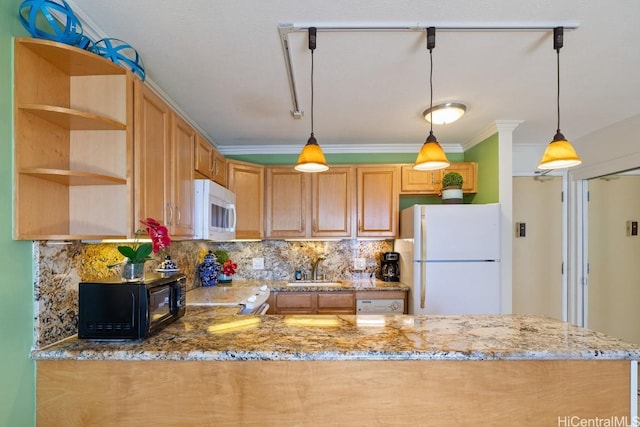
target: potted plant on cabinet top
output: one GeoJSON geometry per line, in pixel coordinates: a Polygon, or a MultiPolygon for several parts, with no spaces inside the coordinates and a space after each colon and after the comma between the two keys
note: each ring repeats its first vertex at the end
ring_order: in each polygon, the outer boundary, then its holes
{"type": "Polygon", "coordinates": [[[462,190],[463,178],[461,174],[457,172],[451,171],[453,172],[448,172],[443,176],[442,183],[442,192],[441,190],[443,204],[459,204],[463,203],[463,192],[462,190]]]}

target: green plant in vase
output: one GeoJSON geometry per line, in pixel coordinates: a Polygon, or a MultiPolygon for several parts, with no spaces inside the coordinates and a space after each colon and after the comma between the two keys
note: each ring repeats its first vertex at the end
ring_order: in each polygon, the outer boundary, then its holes
{"type": "Polygon", "coordinates": [[[220,271],[218,275],[218,283],[230,283],[232,280],[232,276],[237,270],[238,265],[231,259],[227,251],[221,250],[216,250],[214,254],[218,263],[220,266],[220,271]]]}
{"type": "Polygon", "coordinates": [[[463,193],[462,189],[463,181],[463,176],[459,173],[454,171],[450,171],[445,174],[442,179],[442,192],[441,192],[443,204],[461,204],[463,201],[463,193]]]}

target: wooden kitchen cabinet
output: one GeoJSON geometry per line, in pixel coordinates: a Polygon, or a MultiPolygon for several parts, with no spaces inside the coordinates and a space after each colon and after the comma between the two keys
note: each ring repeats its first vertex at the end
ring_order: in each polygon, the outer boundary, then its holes
{"type": "Polygon", "coordinates": [[[438,184],[441,186],[442,178],[447,172],[455,171],[461,174],[463,178],[463,182],[462,189],[464,194],[475,193],[477,192],[477,162],[456,162],[458,163],[453,163],[447,168],[441,171],[440,179],[438,184]]]}
{"type": "Polygon", "coordinates": [[[169,209],[170,217],[167,223],[172,231],[172,238],[191,238],[194,234],[194,202],[193,153],[193,149],[196,139],[196,132],[191,125],[175,113],[171,113],[171,120],[173,136],[171,140],[171,173],[165,173],[166,177],[171,177],[170,188],[171,192],[167,203],[174,205],[169,209]]]}
{"type": "Polygon", "coordinates": [[[208,179],[212,180],[213,174],[213,148],[209,142],[205,138],[198,134],[197,133],[194,148],[194,167],[195,177],[199,179],[208,179]]]}
{"type": "Polygon", "coordinates": [[[331,167],[328,171],[312,174],[311,191],[311,237],[352,237],[352,231],[351,225],[353,201],[353,167],[331,167]]]}
{"type": "Polygon", "coordinates": [[[227,160],[227,178],[228,188],[236,194],[236,213],[237,217],[236,232],[236,238],[241,239],[260,239],[264,237],[264,166],[241,161],[233,160],[227,160]]]}
{"type": "Polygon", "coordinates": [[[321,292],[317,294],[317,314],[355,314],[355,292],[349,292],[339,291],[337,292],[321,292]]]}
{"type": "Polygon", "coordinates": [[[413,169],[413,165],[401,165],[401,193],[412,194],[437,194],[441,189],[440,183],[441,181],[439,171],[422,171],[413,169]]]}
{"type": "Polygon", "coordinates": [[[315,314],[316,296],[313,292],[275,292],[273,296],[273,314],[315,314]]]}
{"type": "Polygon", "coordinates": [[[357,206],[356,210],[357,220],[356,237],[395,237],[397,233],[399,204],[399,167],[392,165],[372,166],[356,167],[357,179],[357,206]]]}
{"type": "Polygon", "coordinates": [[[15,55],[14,170],[14,239],[47,240],[122,238],[131,235],[132,189],[132,170],[133,76],[124,69],[101,57],[65,44],[33,38],[16,38],[14,42],[15,55]]]}
{"type": "Polygon", "coordinates": [[[434,195],[439,194],[442,188],[442,177],[448,172],[454,171],[460,173],[463,177],[463,185],[462,189],[464,194],[477,193],[477,162],[455,162],[445,169],[433,171],[418,171],[413,169],[412,165],[401,165],[401,185],[400,190],[401,194],[417,194],[434,195]]]}
{"type": "Polygon", "coordinates": [[[267,238],[306,237],[309,233],[309,224],[308,220],[309,212],[309,199],[311,176],[307,173],[301,173],[289,166],[284,167],[266,167],[266,184],[265,191],[266,195],[265,206],[265,234],[267,238]]]}
{"type": "Polygon", "coordinates": [[[212,174],[212,180],[225,187],[227,186],[227,173],[226,160],[224,156],[214,148],[212,152],[213,161],[212,174]]]}
{"type": "Polygon", "coordinates": [[[344,290],[342,291],[326,291],[304,292],[271,292],[269,303],[270,305],[269,314],[355,314],[355,292],[352,290],[344,290]]]}
{"type": "Polygon", "coordinates": [[[180,117],[152,90],[140,81],[136,81],[134,86],[135,92],[135,147],[134,151],[136,192],[136,225],[142,219],[150,217],[160,220],[168,227],[172,238],[189,238],[193,236],[194,229],[193,220],[193,154],[196,132],[185,120],[180,117]]]}
{"type": "Polygon", "coordinates": [[[194,169],[195,177],[202,179],[209,179],[214,181],[221,185],[226,187],[227,183],[226,162],[224,156],[215,149],[209,141],[200,134],[196,134],[196,139],[194,145],[194,169]]]}
{"type": "Polygon", "coordinates": [[[273,238],[334,237],[352,237],[351,219],[352,215],[353,171],[352,167],[332,167],[326,172],[311,174],[298,172],[290,166],[266,167],[266,237],[273,238]]]}

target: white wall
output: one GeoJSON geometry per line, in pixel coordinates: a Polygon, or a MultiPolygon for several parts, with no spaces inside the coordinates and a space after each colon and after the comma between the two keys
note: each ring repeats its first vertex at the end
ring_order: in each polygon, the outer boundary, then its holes
{"type": "MultiPolygon", "coordinates": [[[[587,278],[582,247],[584,242],[583,211],[583,200],[585,191],[584,180],[591,178],[640,167],[640,115],[636,115],[577,139],[570,140],[583,161],[580,166],[570,169],[567,174],[568,178],[566,197],[568,204],[567,237],[568,251],[567,269],[568,290],[568,321],[583,325],[583,285],[587,278]]],[[[547,144],[535,145],[517,144],[517,132],[514,136],[514,144],[512,165],[513,176],[529,176],[533,174],[547,144]]]]}

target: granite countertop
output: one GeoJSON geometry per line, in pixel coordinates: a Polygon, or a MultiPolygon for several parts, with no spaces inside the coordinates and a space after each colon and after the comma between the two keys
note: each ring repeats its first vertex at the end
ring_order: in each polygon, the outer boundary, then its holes
{"type": "Polygon", "coordinates": [[[32,351],[32,357],[37,360],[56,359],[79,360],[190,360],[213,361],[240,360],[568,360],[635,360],[640,359],[640,347],[600,333],[541,316],[517,315],[454,316],[368,315],[290,315],[240,316],[210,307],[189,307],[185,316],[158,333],[143,341],[117,342],[94,342],[73,337],[43,349],[32,351]]]}
{"type": "Polygon", "coordinates": [[[408,291],[410,287],[400,282],[387,282],[376,279],[361,279],[357,280],[345,279],[336,280],[335,282],[340,282],[339,286],[332,285],[328,286],[324,286],[320,283],[311,284],[305,286],[306,281],[282,280],[238,280],[234,279],[230,285],[217,285],[224,287],[228,286],[235,287],[258,287],[263,285],[267,285],[271,291],[303,292],[316,291],[336,291],[345,290],[368,291],[408,291]],[[287,283],[296,283],[296,286],[288,286],[287,283]]]}

